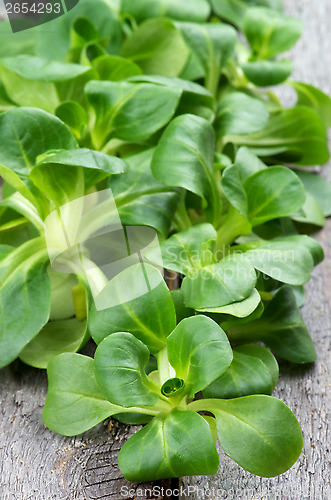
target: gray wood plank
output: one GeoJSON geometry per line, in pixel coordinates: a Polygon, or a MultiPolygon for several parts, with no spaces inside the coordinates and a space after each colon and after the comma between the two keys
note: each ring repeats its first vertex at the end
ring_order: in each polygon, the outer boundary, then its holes
{"type": "MultiPolygon", "coordinates": [[[[135,430],[108,420],[89,432],[75,438],[66,438],[51,433],[43,424],[41,414],[47,388],[45,371],[35,370],[16,362],[0,372],[0,389],[2,418],[0,424],[0,500],[60,500],[154,498],[150,495],[141,496],[138,490],[151,485],[132,485],[123,479],[116,464],[117,455],[121,444],[135,430]],[[131,487],[136,493],[121,496],[121,487],[125,493],[131,487]]],[[[308,300],[303,313],[314,340],[320,359],[311,367],[298,369],[284,363],[281,368],[281,379],[275,393],[292,408],[302,425],[304,437],[304,451],[296,465],[287,473],[275,479],[261,479],[243,471],[221,452],[221,464],[217,475],[208,477],[183,478],[182,485],[185,491],[181,499],[239,499],[260,500],[289,499],[326,500],[331,498],[330,473],[330,429],[328,425],[331,411],[331,334],[331,286],[331,220],[318,236],[326,251],[326,259],[315,272],[312,281],[307,288],[308,300]],[[207,492],[214,487],[215,494],[207,492]],[[195,490],[188,492],[188,486],[195,490]]],[[[331,95],[331,70],[330,66],[331,38],[328,25],[331,18],[331,5],[328,0],[285,0],[287,12],[305,20],[305,35],[291,54],[296,62],[294,78],[315,84],[331,95]]],[[[323,175],[331,176],[331,166],[323,169],[323,175]]],[[[292,93],[288,91],[283,94],[290,103],[292,93]]]]}

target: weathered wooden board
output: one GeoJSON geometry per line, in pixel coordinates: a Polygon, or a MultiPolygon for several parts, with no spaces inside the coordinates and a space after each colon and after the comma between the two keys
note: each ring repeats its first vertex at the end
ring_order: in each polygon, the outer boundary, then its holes
{"type": "MultiPolygon", "coordinates": [[[[2,418],[0,424],[0,500],[72,500],[146,498],[159,498],[149,494],[141,496],[141,490],[150,485],[132,485],[123,479],[116,465],[116,458],[122,442],[135,430],[109,421],[78,438],[65,438],[51,433],[42,422],[41,414],[47,388],[45,371],[35,370],[16,362],[9,367],[0,371],[0,393],[2,418]]],[[[292,408],[301,423],[305,441],[303,454],[292,470],[278,478],[262,479],[245,472],[220,452],[221,464],[218,475],[207,477],[184,478],[182,482],[183,492],[180,498],[201,499],[294,500],[329,500],[331,496],[330,472],[331,458],[331,440],[329,423],[331,407],[331,220],[318,236],[326,251],[326,261],[316,269],[312,282],[307,286],[308,301],[304,309],[304,315],[316,345],[319,359],[314,366],[297,368],[284,363],[281,368],[281,379],[275,393],[292,408]]],[[[331,15],[331,5],[328,0],[285,0],[287,12],[303,19],[305,23],[305,35],[291,54],[296,63],[295,79],[315,84],[331,95],[331,32],[329,26],[331,15]]],[[[331,166],[323,169],[323,175],[331,176],[331,166]]],[[[284,94],[291,98],[290,91],[284,94]]]]}

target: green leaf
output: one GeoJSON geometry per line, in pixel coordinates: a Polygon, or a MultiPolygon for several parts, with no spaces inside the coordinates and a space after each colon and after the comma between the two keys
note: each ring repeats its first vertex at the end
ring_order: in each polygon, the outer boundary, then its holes
{"type": "Polygon", "coordinates": [[[310,252],[314,262],[315,267],[324,260],[324,252],[322,247],[319,242],[312,238],[306,235],[292,235],[294,236],[281,237],[281,241],[291,244],[291,243],[295,243],[297,245],[304,246],[310,252]]]}
{"type": "Polygon", "coordinates": [[[290,286],[283,286],[276,294],[274,298],[269,302],[260,318],[251,322],[244,324],[233,325],[225,329],[231,341],[238,342],[263,342],[269,347],[279,356],[294,363],[311,363],[317,359],[315,348],[304,321],[297,306],[296,299],[293,291],[290,286]]]}
{"type": "Polygon", "coordinates": [[[146,263],[144,266],[150,281],[159,280],[160,282],[156,287],[148,291],[143,273],[140,265],[131,266],[114,277],[101,293],[107,295],[111,293],[121,300],[120,304],[111,308],[97,311],[93,304],[90,315],[89,327],[94,340],[99,343],[108,335],[122,331],[128,331],[147,345],[151,352],[157,352],[165,346],[167,336],[176,327],[176,319],[175,310],[170,292],[158,271],[146,263]],[[126,294],[131,292],[136,291],[135,295],[137,298],[127,301],[126,294]]]}
{"type": "Polygon", "coordinates": [[[142,82],[158,84],[177,88],[182,90],[182,96],[177,110],[177,114],[182,114],[189,113],[198,115],[211,121],[214,119],[214,110],[216,102],[212,94],[201,85],[178,78],[170,78],[162,76],[157,76],[144,75],[140,76],[132,77],[128,80],[132,82],[142,82]]]}
{"type": "Polygon", "coordinates": [[[260,59],[268,59],[288,50],[297,42],[301,35],[303,26],[300,20],[286,16],[277,11],[261,7],[257,7],[248,9],[245,15],[243,26],[243,30],[252,49],[253,55],[260,59]]]}
{"type": "Polygon", "coordinates": [[[211,0],[212,5],[214,12],[222,18],[232,23],[237,27],[241,28],[246,10],[247,10],[247,2],[240,0],[211,0]]]}
{"type": "Polygon", "coordinates": [[[122,13],[128,13],[132,15],[138,23],[140,23],[148,18],[165,16],[175,19],[196,22],[202,22],[206,21],[210,13],[210,4],[205,0],[192,0],[189,4],[184,2],[180,3],[175,0],[166,0],[166,3],[162,0],[158,0],[151,2],[148,0],[141,0],[138,2],[135,0],[122,0],[121,9],[122,13]]]}
{"type": "Polygon", "coordinates": [[[294,285],[301,285],[306,283],[310,280],[314,265],[313,259],[308,249],[304,246],[299,246],[295,241],[291,242],[287,239],[284,241],[281,240],[268,242],[256,248],[244,253],[243,257],[249,259],[253,266],[264,274],[273,278],[283,283],[294,285]]]}
{"type": "Polygon", "coordinates": [[[78,280],[76,276],[72,274],[70,274],[54,271],[50,265],[47,270],[51,285],[51,299],[50,320],[52,321],[68,319],[75,315],[75,311],[72,293],[72,288],[78,284],[78,280]]]}
{"type": "Polygon", "coordinates": [[[69,353],[64,353],[57,356],[50,361],[47,367],[48,383],[48,391],[43,411],[43,420],[49,429],[62,435],[71,436],[79,434],[93,427],[111,415],[120,412],[122,408],[111,404],[105,397],[95,377],[94,367],[94,363],[93,359],[79,354],[69,353]]]}
{"type": "Polygon", "coordinates": [[[178,323],[183,319],[195,315],[195,311],[191,308],[187,308],[185,305],[183,296],[180,289],[176,289],[171,291],[171,295],[173,300],[176,312],[177,323],[178,323]]]}
{"type": "Polygon", "coordinates": [[[208,423],[201,416],[194,412],[174,409],[168,414],[160,414],[124,444],[119,454],[118,461],[121,472],[127,480],[143,482],[153,480],[199,474],[215,474],[218,468],[219,460],[208,423]]]}
{"type": "Polygon", "coordinates": [[[258,172],[267,168],[265,164],[254,154],[246,147],[240,147],[237,152],[235,158],[235,164],[239,171],[241,180],[243,182],[249,177],[258,172]]]}
{"type": "Polygon", "coordinates": [[[141,75],[142,71],[139,66],[129,59],[117,56],[104,55],[98,57],[93,60],[92,65],[99,74],[100,80],[117,81],[132,77],[136,75],[141,75]]]}
{"type": "Polygon", "coordinates": [[[307,192],[311,194],[317,200],[323,211],[324,216],[327,217],[331,216],[331,183],[322,177],[313,173],[302,171],[304,170],[295,170],[295,172],[298,176],[303,184],[307,192]]]}
{"type": "Polygon", "coordinates": [[[308,224],[314,224],[312,225],[323,227],[325,223],[325,219],[321,205],[320,206],[319,200],[312,195],[306,190],[306,196],[305,201],[302,207],[298,212],[294,213],[291,217],[295,221],[308,224]]]}
{"type": "Polygon", "coordinates": [[[176,77],[180,75],[187,61],[189,55],[189,51],[182,37],[180,32],[170,20],[164,19],[151,19],[142,23],[124,42],[121,47],[120,56],[130,59],[140,66],[144,74],[161,75],[171,77],[176,77]]]}
{"type": "Polygon", "coordinates": [[[107,82],[93,81],[88,83],[85,89],[88,100],[95,112],[95,124],[91,135],[98,150],[110,139],[115,137],[125,141],[141,141],[146,139],[169,122],[176,110],[181,96],[181,89],[149,84],[135,84],[127,82],[107,82]]]}
{"type": "Polygon", "coordinates": [[[121,333],[114,333],[103,340],[98,347],[95,354],[95,372],[97,380],[108,400],[114,404],[120,405],[126,407],[130,407],[138,405],[154,405],[158,399],[157,394],[150,389],[149,381],[145,372],[145,367],[149,360],[149,350],[142,342],[129,333],[119,332],[121,333]]]}
{"type": "Polygon", "coordinates": [[[78,103],[74,101],[65,101],[58,106],[55,110],[55,115],[67,125],[71,130],[74,134],[77,139],[80,139],[85,127],[88,123],[88,119],[87,114],[83,107],[78,103]]]}
{"type": "Polygon", "coordinates": [[[300,456],[303,444],[302,434],[299,423],[289,408],[281,400],[263,395],[253,395],[241,398],[226,400],[212,400],[208,399],[200,402],[193,403],[188,407],[194,409],[199,403],[202,408],[213,413],[216,417],[219,442],[225,453],[242,467],[252,473],[264,477],[274,477],[287,471],[296,461],[300,456]]]}
{"type": "Polygon", "coordinates": [[[325,128],[323,123],[315,111],[304,106],[297,106],[291,109],[283,110],[272,115],[268,123],[264,129],[258,132],[244,136],[232,135],[227,137],[228,142],[233,142],[234,144],[248,146],[259,156],[271,156],[280,154],[283,161],[295,163],[299,165],[313,165],[326,163],[330,157],[327,145],[327,138],[325,128]]]}
{"type": "Polygon", "coordinates": [[[118,211],[123,225],[140,225],[149,226],[154,228],[165,236],[167,236],[170,228],[171,221],[176,210],[179,196],[176,190],[170,187],[165,186],[155,179],[151,171],[151,160],[155,149],[150,149],[125,158],[125,162],[129,165],[129,170],[120,176],[114,176],[110,177],[108,187],[112,189],[118,211]]]}
{"type": "Polygon", "coordinates": [[[214,174],[214,133],[211,124],[207,121],[199,117],[191,115],[183,115],[174,119],[168,126],[162,136],[155,151],[152,162],[152,172],[159,181],[166,185],[182,187],[196,194],[204,199],[207,204],[206,212],[208,221],[215,225],[219,223],[220,209],[220,198],[214,174]]]}
{"type": "Polygon", "coordinates": [[[2,139],[2,147],[0,153],[0,163],[5,167],[21,175],[28,175],[31,169],[35,164],[37,156],[50,150],[59,149],[73,149],[78,146],[74,137],[67,126],[56,117],[47,113],[42,110],[31,108],[17,108],[0,115],[0,135],[2,139]]]}
{"type": "MultiPolygon", "coordinates": [[[[72,150],[62,151],[55,153],[51,153],[41,160],[33,169],[30,176],[41,190],[42,189],[46,178],[50,173],[50,171],[54,170],[54,175],[61,177],[60,171],[67,172],[62,176],[66,178],[70,176],[70,170],[66,167],[83,167],[85,179],[85,190],[87,190],[95,184],[110,175],[120,174],[128,170],[124,161],[119,158],[105,154],[101,152],[84,148],[72,150]],[[37,176],[42,179],[38,185],[37,176]]],[[[55,190],[58,190],[58,183],[55,184],[55,190]]],[[[73,171],[78,171],[79,169],[72,168],[73,171]]]]}
{"type": "Polygon", "coordinates": [[[37,39],[36,55],[55,61],[60,61],[65,62],[67,53],[70,47],[71,42],[70,38],[74,35],[71,27],[75,19],[80,18],[89,19],[98,33],[100,38],[102,38],[107,49],[111,53],[117,54],[122,40],[121,26],[117,15],[108,1],[100,0],[79,0],[79,3],[71,10],[64,15],[47,23],[47,30],[42,24],[38,30],[37,39]]]}
{"type": "Polygon", "coordinates": [[[286,60],[279,61],[250,61],[246,63],[241,65],[245,75],[251,82],[260,87],[264,87],[268,86],[277,85],[285,81],[291,74],[293,69],[293,65],[292,61],[286,60]]]}
{"type": "Polygon", "coordinates": [[[302,207],[305,199],[305,194],[302,183],[292,171],[284,167],[269,167],[268,169],[262,170],[246,179],[243,184],[246,194],[248,202],[248,219],[253,226],[259,225],[269,220],[290,215],[302,207]]]}
{"type": "Polygon", "coordinates": [[[27,19],[22,20],[25,26],[25,30],[14,33],[11,26],[10,22],[6,19],[2,19],[0,25],[0,34],[1,38],[0,53],[0,57],[10,57],[15,56],[21,54],[34,54],[35,50],[36,42],[36,29],[26,29],[26,25],[27,19]]]}
{"type": "Polygon", "coordinates": [[[244,300],[250,296],[256,283],[256,274],[254,269],[249,262],[234,255],[222,259],[219,263],[210,265],[205,267],[199,271],[192,272],[184,278],[181,289],[185,302],[185,306],[197,309],[216,308],[244,300]]]}
{"type": "Polygon", "coordinates": [[[196,310],[201,313],[208,312],[218,314],[228,314],[240,318],[244,318],[252,314],[257,308],[261,302],[261,298],[257,290],[254,288],[250,296],[242,301],[220,307],[215,308],[209,307],[196,310]]]}
{"type": "Polygon", "coordinates": [[[239,169],[236,163],[224,169],[221,181],[221,187],[225,195],[228,200],[245,219],[248,219],[248,201],[245,189],[244,189],[239,169]]]}
{"type": "Polygon", "coordinates": [[[261,130],[267,125],[269,117],[268,111],[264,103],[260,100],[249,96],[241,92],[233,92],[224,96],[219,102],[215,124],[217,132],[217,137],[222,137],[232,135],[250,134],[261,130]]]}
{"type": "Polygon", "coordinates": [[[20,359],[27,364],[39,368],[46,368],[51,359],[60,354],[66,352],[75,352],[79,350],[85,338],[87,327],[87,320],[79,321],[75,318],[65,319],[66,320],[49,321],[36,336],[20,353],[20,359]]]}
{"type": "Polygon", "coordinates": [[[329,96],[324,93],[320,90],[310,85],[300,82],[292,81],[287,83],[292,86],[296,91],[298,99],[297,101],[297,105],[307,106],[315,110],[320,116],[326,128],[331,127],[331,100],[329,96]]]}
{"type": "Polygon", "coordinates": [[[206,78],[205,86],[216,96],[218,87],[221,71],[226,62],[233,53],[237,39],[237,35],[235,29],[224,24],[216,23],[210,23],[202,24],[186,22],[179,22],[175,24],[180,30],[187,45],[192,53],[194,58],[204,70],[206,78]]]}
{"type": "Polygon", "coordinates": [[[37,57],[26,55],[20,55],[12,58],[4,58],[0,60],[0,72],[1,78],[7,93],[12,101],[21,106],[26,106],[37,107],[53,113],[55,109],[60,103],[61,97],[65,99],[65,93],[63,96],[63,82],[66,82],[72,92],[75,85],[84,74],[84,82],[93,77],[94,73],[89,66],[85,66],[76,64],[65,64],[37,57]],[[56,83],[61,83],[60,88],[57,87],[56,83]],[[58,91],[62,88],[62,92],[58,91]]]}
{"type": "Polygon", "coordinates": [[[203,392],[205,398],[229,399],[256,394],[262,394],[271,395],[278,380],[278,364],[276,360],[269,350],[261,346],[255,345],[245,345],[233,349],[233,360],[227,371],[219,378],[206,387],[203,392]],[[274,381],[268,365],[271,365],[271,369],[275,377],[274,381]]]}
{"type": "MultiPolygon", "coordinates": [[[[50,310],[50,283],[47,276],[46,267],[48,263],[48,255],[45,250],[41,250],[19,263],[16,269],[3,282],[0,292],[0,322],[1,326],[0,343],[0,367],[4,367],[15,359],[21,351],[37,334],[48,321],[50,310]]],[[[11,253],[1,264],[8,267],[8,258],[10,261],[11,253]]]]}
{"type": "Polygon", "coordinates": [[[173,235],[161,244],[162,262],[157,259],[158,252],[149,251],[145,256],[151,261],[166,268],[180,273],[187,274],[190,269],[200,269],[206,265],[218,262],[213,254],[215,248],[217,233],[211,224],[201,224],[191,227],[179,233],[173,235]]]}
{"type": "Polygon", "coordinates": [[[176,371],[176,377],[183,379],[185,382],[185,386],[189,392],[189,396],[192,397],[198,392],[203,389],[227,370],[233,358],[232,351],[227,337],[223,330],[214,321],[207,317],[202,315],[198,315],[182,320],[168,337],[167,342],[168,357],[170,363],[176,371]]]}

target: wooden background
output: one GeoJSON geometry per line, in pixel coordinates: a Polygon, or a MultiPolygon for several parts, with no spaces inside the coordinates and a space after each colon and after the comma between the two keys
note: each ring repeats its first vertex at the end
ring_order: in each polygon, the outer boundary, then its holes
{"type": "MultiPolygon", "coordinates": [[[[135,430],[108,420],[78,438],[67,438],[51,433],[42,422],[41,413],[47,390],[46,372],[30,368],[17,361],[0,372],[1,419],[0,424],[0,500],[102,500],[137,498],[159,498],[153,495],[141,496],[138,488],[150,486],[129,483],[122,478],[116,463],[117,455],[122,443],[135,430]],[[134,490],[135,494],[123,494],[129,487],[134,490]]],[[[307,285],[307,304],[302,311],[318,352],[318,361],[312,366],[298,368],[285,363],[281,365],[281,377],[274,395],[280,398],[293,410],[300,422],[304,437],[304,449],[300,458],[291,470],[281,476],[271,479],[260,478],[244,471],[220,451],[221,464],[218,472],[215,476],[184,478],[180,481],[183,490],[180,499],[203,500],[207,499],[246,500],[329,500],[331,496],[330,470],[331,466],[331,430],[329,425],[331,406],[331,221],[327,221],[326,227],[316,236],[323,245],[327,259],[315,270],[312,281],[307,285]]],[[[304,35],[290,55],[295,63],[294,79],[318,86],[331,96],[331,0],[285,0],[286,13],[303,19],[305,27],[304,35]]],[[[279,91],[287,104],[294,103],[291,89],[284,88],[279,91]]],[[[321,173],[331,181],[331,164],[321,169],[321,173]]]]}

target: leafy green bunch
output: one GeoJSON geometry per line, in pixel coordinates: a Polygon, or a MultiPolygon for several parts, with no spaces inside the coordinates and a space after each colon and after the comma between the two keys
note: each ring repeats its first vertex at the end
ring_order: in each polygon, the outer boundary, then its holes
{"type": "Polygon", "coordinates": [[[5,20],[0,26],[3,42],[0,49],[0,174],[4,180],[0,216],[0,364],[1,368],[18,357],[29,365],[48,369],[49,389],[43,417],[50,429],[68,436],[83,432],[111,415],[124,423],[147,424],[123,446],[118,462],[126,478],[139,481],[190,474],[211,474],[217,471],[216,436],[226,453],[247,470],[266,477],[279,474],[291,467],[301,452],[302,438],[299,426],[291,411],[271,394],[277,382],[278,366],[273,354],[295,363],[309,363],[317,359],[315,349],[299,310],[306,300],[303,285],[309,281],[314,266],[324,258],[320,244],[306,235],[323,226],[331,211],[331,185],[304,167],[325,163],[329,158],[326,133],[331,124],[331,99],[309,84],[289,80],[293,64],[280,56],[300,38],[302,23],[283,14],[279,0],[194,0],[187,2],[152,0],[82,0],[67,14],[39,27],[13,34],[5,20]],[[64,232],[56,213],[71,228],[83,227],[86,238],[102,228],[110,208],[102,203],[89,215],[79,201],[88,196],[97,203],[102,191],[110,189],[123,227],[147,226],[156,230],[161,243],[162,263],[155,249],[145,253],[145,267],[160,285],[128,301],[125,288],[140,289],[138,266],[132,266],[108,281],[100,268],[96,278],[104,296],[121,298],[120,305],[97,311],[90,286],[82,267],[67,259],[70,272],[58,273],[51,265],[46,243],[49,233],[60,248],[64,232]],[[285,110],[270,86],[282,83],[292,86],[298,96],[295,106],[285,110]],[[180,289],[170,292],[153,263],[180,275],[180,289]],[[91,336],[98,346],[94,360],[77,353],[91,336]]]}
{"type": "MultiPolygon", "coordinates": [[[[120,470],[129,481],[144,481],[188,475],[217,473],[219,462],[215,444],[217,436],[224,451],[244,468],[255,474],[270,477],[286,471],[296,460],[301,452],[302,438],[299,424],[291,411],[279,400],[263,394],[271,394],[278,380],[278,363],[268,349],[255,345],[246,345],[233,351],[226,334],[216,322],[204,315],[196,315],[179,320],[171,294],[163,280],[153,291],[132,301],[130,310],[125,303],[115,307],[103,330],[98,327],[102,320],[95,311],[91,321],[93,337],[98,344],[94,359],[77,354],[60,354],[48,364],[49,389],[43,413],[44,422],[51,430],[67,435],[74,435],[85,431],[111,415],[122,422],[134,424],[148,423],[124,444],[119,455],[120,470]],[[207,399],[195,398],[202,391],[207,399]]],[[[123,293],[128,278],[133,287],[138,285],[138,269],[133,265],[107,285],[119,294],[123,293]]],[[[149,276],[160,272],[151,266],[149,276]]]]}

